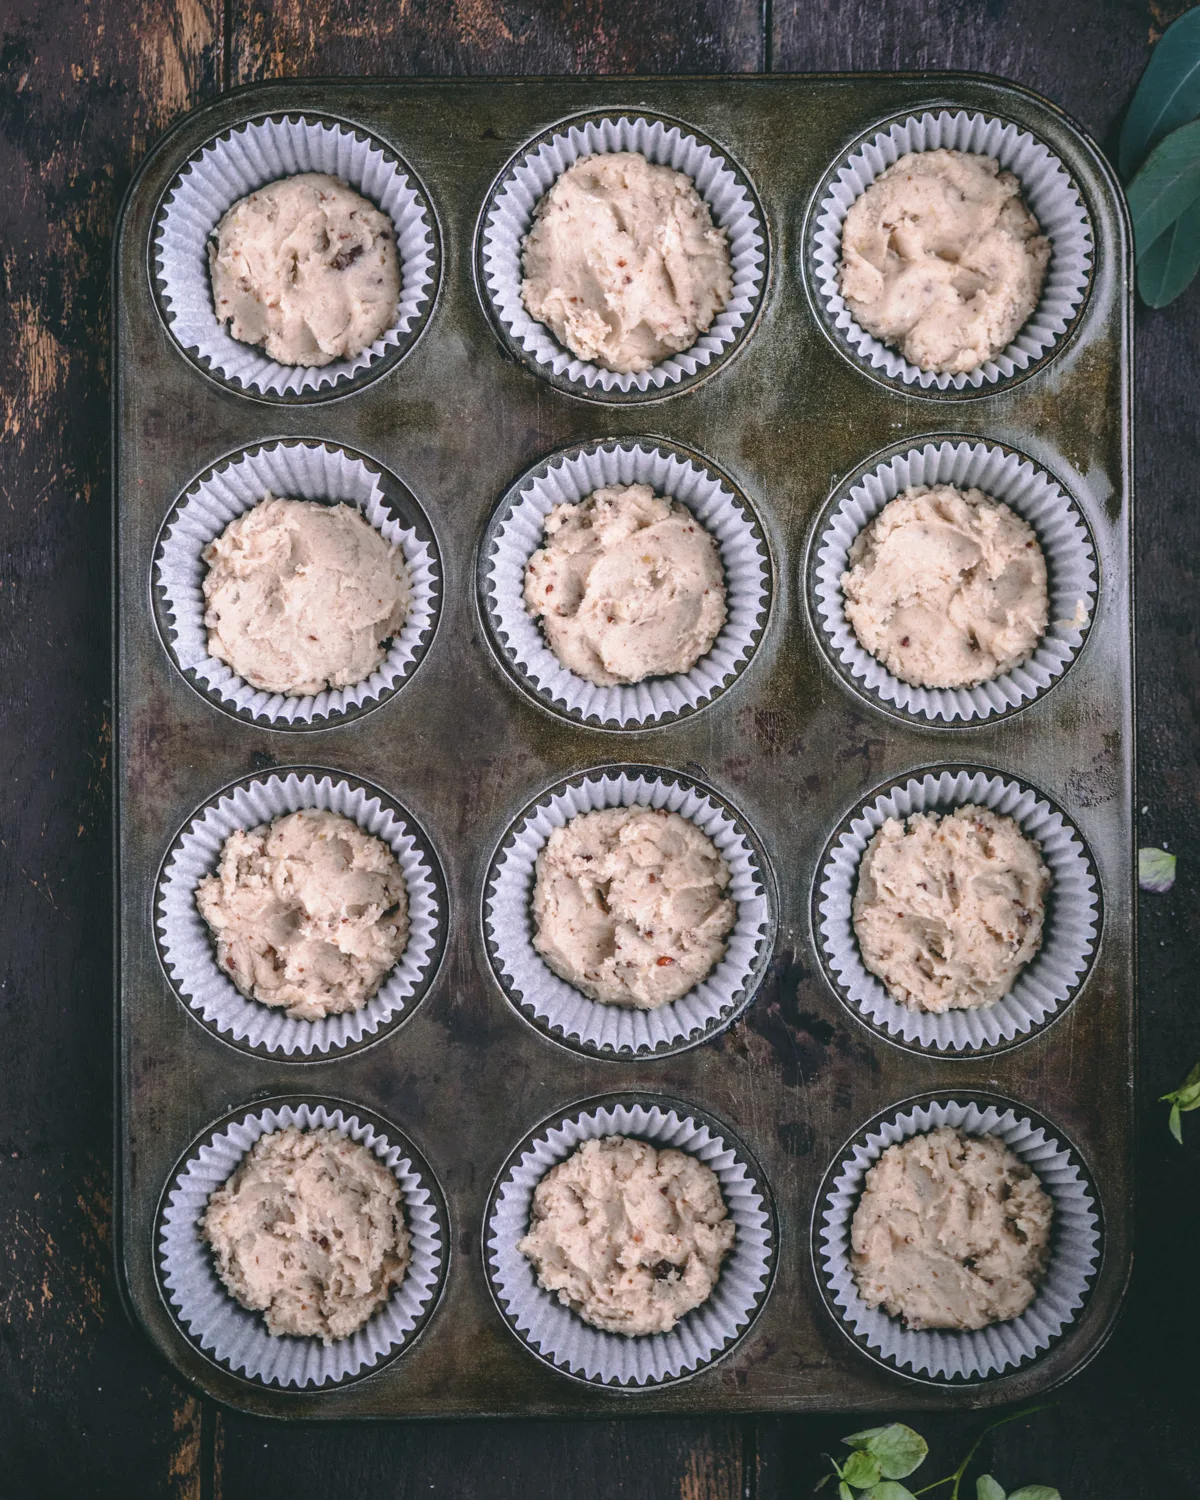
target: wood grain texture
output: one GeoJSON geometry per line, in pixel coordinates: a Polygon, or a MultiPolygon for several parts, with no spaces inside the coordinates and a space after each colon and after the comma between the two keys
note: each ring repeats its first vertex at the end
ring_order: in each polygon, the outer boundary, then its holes
{"type": "MultiPolygon", "coordinates": [[[[7,0],[0,51],[0,182],[9,211],[0,243],[0,344],[7,356],[0,385],[0,761],[6,780],[0,815],[0,899],[6,922],[0,974],[0,1494],[262,1500],[274,1495],[514,1497],[792,1500],[807,1492],[825,1450],[853,1425],[833,1418],[728,1422],[519,1423],[319,1429],[257,1422],[201,1403],[159,1366],[122,1314],[110,1267],[108,652],[108,244],[119,194],[148,142],[178,114],[225,84],[299,73],[539,72],[961,67],[994,71],[1046,93],[1108,142],[1158,31],[1183,7],[1177,0],[742,0],[510,3],[505,0],[264,0],[57,0],[7,0]]],[[[1166,1136],[1157,1098],[1200,1052],[1193,959],[1200,939],[1200,733],[1195,466],[1200,287],[1164,314],[1138,313],[1139,766],[1144,840],[1183,852],[1173,893],[1141,903],[1141,1248],[1129,1309],[1110,1346],[1063,1394],[1060,1408],[999,1433],[983,1454],[1008,1486],[1044,1479],[1070,1495],[1140,1499],[1194,1488],[1196,1375],[1188,1353],[1200,1338],[1200,1298],[1194,1275],[1200,1128],[1180,1151],[1166,1136]]],[[[929,1476],[949,1468],[981,1424],[964,1416],[921,1422],[936,1443],[929,1476]]]]}
{"type": "Polygon", "coordinates": [[[764,66],[761,0],[700,0],[687,4],[662,3],[631,4],[629,0],[427,0],[335,0],[319,5],[298,4],[295,0],[231,0],[231,82],[240,83],[304,74],[363,75],[566,73],[693,73],[758,70],[764,66]]]}
{"type": "Polygon", "coordinates": [[[463,1424],[421,1423],[293,1430],[231,1414],[221,1414],[222,1448],[216,1500],[293,1500],[298,1482],[313,1496],[370,1495],[375,1500],[460,1500],[476,1496],[548,1497],[618,1494],[622,1500],[743,1500],[741,1428],[734,1422],[671,1421],[475,1423],[463,1424]]]}
{"type": "Polygon", "coordinates": [[[104,0],[6,6],[0,55],[0,187],[7,210],[0,260],[4,281],[0,325],[5,371],[0,396],[0,683],[0,759],[5,779],[0,821],[0,897],[6,935],[0,973],[3,1080],[0,1142],[0,1492],[17,1496],[72,1492],[100,1493],[132,1471],[148,1477],[144,1493],[200,1500],[199,1402],[157,1364],[122,1314],[111,1269],[110,896],[108,564],[109,542],[108,396],[109,242],[120,196],[146,145],[180,113],[217,88],[221,10],[207,0],[175,0],[138,13],[104,0]]]}

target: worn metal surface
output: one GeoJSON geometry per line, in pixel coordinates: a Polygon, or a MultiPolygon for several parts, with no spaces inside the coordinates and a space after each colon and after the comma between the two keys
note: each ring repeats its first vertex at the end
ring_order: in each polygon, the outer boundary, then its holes
{"type": "Polygon", "coordinates": [[[119,1257],[133,1311],[166,1357],[205,1390],[247,1410],[303,1416],[782,1411],[938,1407],[1019,1399],[1062,1379],[1100,1347],[1120,1299],[1130,1264],[1133,1020],[1131,624],[1127,244],[1115,190],[1099,157],[1051,108],[1007,85],[943,77],[279,84],[231,96],[190,117],[151,155],[128,201],[117,248],[116,381],[119,1257]],[[769,1177],[779,1215],[779,1273],[764,1313],[730,1358],[681,1386],[631,1393],[588,1390],[542,1367],[501,1324],[485,1288],[479,1230],[489,1187],[507,1153],[535,1122],[581,1097],[622,1089],[669,1093],[710,1110],[744,1137],[769,1177]],[[185,1145],[225,1112],[266,1095],[303,1092],[351,1099],[397,1122],[425,1153],[446,1194],[455,1252],[444,1302],[418,1345],[375,1377],[323,1395],[267,1392],[212,1368],[179,1332],[156,1288],[150,1228],[166,1176],[185,1145]],[[730,1031],[691,1053],[642,1063],[583,1058],[537,1036],[491,978],[480,934],[480,891],[489,856],[514,814],[549,783],[588,766],[626,761],[676,767],[726,793],[747,816],[772,862],[781,900],[778,949],[762,992],[730,1031]],[[151,924],[154,873],[177,827],[222,784],[266,767],[316,763],[372,779],[412,810],[435,842],[451,892],[447,962],[410,1021],[377,1045],[345,1058],[300,1065],[239,1053],[203,1029],[170,992],[158,964],[151,924]],[[667,437],[700,451],[743,487],[766,527],[777,582],[771,617],[751,669],[710,708],[662,729],[620,734],[564,723],[519,692],[493,655],[475,605],[475,548],[492,509],[511,482],[553,448],[602,436],[667,437]],[[616,408],[574,399],[505,356],[480,305],[471,273],[476,214],[494,175],[522,141],[570,113],[628,107],[681,117],[727,147],[755,183],[771,233],[771,275],[760,324],[721,373],[666,401],[616,408]],[[808,1241],[813,1194],[835,1150],[880,1108],[919,1091],[992,1089],[1036,1108],[1081,1147],[1100,1190],[1108,1235],[1100,1277],[1081,1321],[1042,1361],[972,1392],[929,1390],[874,1368],[830,1322],[811,1276],[808,1241]],[[832,486],[873,452],[905,437],[948,430],[1005,441],[1045,465],[1081,503],[1100,551],[1101,590],[1094,628],[1076,664],[1052,693],[1011,719],[974,729],[918,729],[874,710],[836,678],[811,632],[801,571],[811,524],[832,486]],[[896,393],[866,378],[833,348],[808,310],[799,264],[804,208],[834,155],[875,119],[934,102],[982,108],[1025,123],[1066,161],[1086,195],[1099,243],[1093,292],[1072,343],[1037,375],[992,396],[950,403],[896,393]],[[208,138],[248,115],[285,108],[327,113],[362,124],[413,164],[432,197],[445,257],[440,301],[417,348],[389,374],[348,398],[283,410],[219,388],[182,357],[161,325],[146,272],[153,207],[181,162],[208,138]],[[1025,1045],[993,1058],[945,1060],[892,1047],[854,1021],[820,974],[808,918],[814,868],[831,830],[867,789],[907,771],[963,760],[1023,776],[1062,805],[1087,839],[1104,888],[1105,922],[1090,980],[1064,1017],[1025,1045]],[[325,732],[278,733],[220,714],[182,680],[159,643],[148,604],[154,536],[180,491],[222,455],[280,435],[325,438],[363,451],[394,472],[420,500],[439,538],[447,600],[437,637],[420,672],[379,711],[325,732]]]}

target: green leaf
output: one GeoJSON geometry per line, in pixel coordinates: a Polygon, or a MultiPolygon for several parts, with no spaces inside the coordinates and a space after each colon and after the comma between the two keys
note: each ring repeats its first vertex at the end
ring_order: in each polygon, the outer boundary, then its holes
{"type": "Polygon", "coordinates": [[[845,1482],[857,1489],[863,1490],[871,1488],[881,1479],[882,1471],[879,1462],[873,1454],[865,1450],[854,1451],[843,1467],[842,1475],[845,1482]]]}
{"type": "MultiPolygon", "coordinates": [[[[1200,199],[1198,199],[1148,249],[1137,266],[1137,285],[1142,299],[1150,308],[1161,308],[1176,299],[1189,285],[1200,268],[1200,199]]],[[[1169,889],[1174,879],[1174,856],[1168,856],[1171,860],[1169,883],[1163,886],[1147,884],[1141,873],[1140,857],[1142,853],[1159,851],[1139,851],[1139,882],[1143,889],[1157,891],[1169,889]]]]}
{"type": "Polygon", "coordinates": [[[912,1429],[902,1424],[896,1423],[889,1426],[871,1443],[870,1450],[879,1461],[883,1476],[889,1480],[901,1479],[911,1474],[922,1464],[928,1453],[928,1447],[924,1439],[912,1429]]]}
{"type": "Polygon", "coordinates": [[[1190,1071],[1183,1083],[1179,1088],[1160,1097],[1160,1102],[1168,1102],[1171,1106],[1168,1123],[1168,1128],[1177,1141],[1182,1145],[1182,1114],[1200,1108],[1200,1062],[1196,1063],[1190,1071]]]}
{"type": "Polygon", "coordinates": [[[855,1449],[867,1449],[875,1439],[890,1430],[886,1427],[878,1427],[859,1431],[840,1440],[846,1445],[855,1449]]]}
{"type": "Polygon", "coordinates": [[[1122,129],[1118,152],[1119,171],[1122,178],[1127,180],[1147,151],[1172,130],[1200,114],[1200,6],[1187,11],[1166,30],[1156,46],[1129,108],[1122,129]]]}
{"type": "Polygon", "coordinates": [[[916,1500],[911,1491],[903,1485],[886,1478],[867,1492],[864,1500],[916,1500]]]}
{"type": "Polygon", "coordinates": [[[855,1500],[853,1492],[845,1482],[839,1482],[838,1490],[839,1500],[855,1500]]]}
{"type": "Polygon", "coordinates": [[[1183,1112],[1189,1112],[1200,1107],[1200,1083],[1184,1084],[1184,1086],[1165,1097],[1176,1103],[1183,1112]]]}
{"type": "MultiPolygon", "coordinates": [[[[1177,856],[1161,849],[1148,847],[1138,850],[1138,878],[1140,889],[1155,893],[1164,893],[1172,888],[1175,880],[1177,856]]],[[[1196,229],[1196,239],[1185,247],[1179,245],[1180,253],[1192,256],[1193,262],[1186,280],[1174,291],[1162,301],[1152,301],[1146,294],[1146,267],[1159,246],[1169,239],[1175,239],[1180,226],[1200,212],[1200,197],[1189,210],[1151,247],[1144,260],[1139,262],[1138,271],[1139,288],[1150,306],[1162,306],[1181,291],[1200,264],[1200,228],[1196,229]]],[[[1200,217],[1195,222],[1200,226],[1200,217]]]]}
{"type": "Polygon", "coordinates": [[[1200,195],[1200,120],[1195,120],[1174,131],[1159,143],[1128,186],[1127,196],[1134,232],[1137,259],[1141,259],[1159,237],[1200,195]]]}
{"type": "Polygon", "coordinates": [[[907,1477],[923,1462],[929,1451],[925,1440],[914,1430],[900,1423],[894,1423],[886,1426],[863,1430],[843,1439],[844,1443],[853,1448],[866,1450],[878,1460],[883,1478],[896,1479],[907,1477]]]}
{"type": "Polygon", "coordinates": [[[1061,1500],[1060,1492],[1055,1488],[1039,1485],[1025,1486],[1008,1496],[1008,1500],[1061,1500]]]}
{"type": "Polygon", "coordinates": [[[1005,1492],[998,1482],[990,1475],[984,1474],[979,1477],[976,1482],[976,1488],[977,1500],[1006,1500],[1005,1492]]]}

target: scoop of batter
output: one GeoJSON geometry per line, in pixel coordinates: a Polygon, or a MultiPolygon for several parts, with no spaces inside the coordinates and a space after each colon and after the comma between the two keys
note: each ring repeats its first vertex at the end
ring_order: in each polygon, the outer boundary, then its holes
{"type": "Polygon", "coordinates": [[[1021,969],[1034,957],[1041,943],[1045,900],[1052,879],[1035,842],[1025,837],[1012,819],[976,805],[965,805],[944,818],[935,813],[913,814],[905,824],[889,817],[870,841],[862,858],[853,906],[853,924],[865,967],[880,978],[892,998],[912,1009],[936,1013],[990,1005],[1007,994],[1021,969]]]}
{"type": "Polygon", "coordinates": [[[546,545],[533,554],[526,568],[524,596],[528,612],[540,620],[549,645],[563,666],[599,686],[639,682],[648,677],[687,672],[713,645],[726,619],[724,574],[716,541],[683,504],[657,496],[647,484],[600,488],[577,504],[556,505],[544,518],[546,545]]]}
{"type": "Polygon", "coordinates": [[[732,292],[732,271],[725,229],[713,225],[710,210],[688,175],[650,163],[639,153],[619,152],[582,158],[561,174],[537,205],[532,228],[524,241],[522,297],[530,316],[548,325],[558,339],[580,358],[620,373],[640,372],[691,346],[726,305],[732,292]]]}
{"type": "Polygon", "coordinates": [[[203,582],[209,652],[254,686],[269,692],[304,695],[361,682],[385,657],[385,642],[399,630],[408,612],[411,586],[403,551],[388,544],[354,506],[272,498],[268,493],[262,502],[230,523],[202,552],[208,570],[203,582]]]}
{"type": "Polygon", "coordinates": [[[251,1311],[262,1311],[269,1334],[321,1338],[326,1345],[355,1333],[383,1305],[403,1278],[410,1261],[410,1241],[397,1179],[368,1148],[329,1128],[303,1130],[293,1126],[259,1137],[226,1183],[211,1194],[199,1226],[215,1257],[218,1276],[238,1302],[251,1311]]]}
{"type": "Polygon", "coordinates": [[[974,1330],[1019,1316],[1031,1303],[1047,1267],[1053,1204],[1035,1174],[997,1136],[970,1136],[945,1126],[888,1147],[868,1173],[851,1228],[851,1268],[861,1296],[870,1307],[881,1305],[912,1329],[935,1328],[974,1330]]]}
{"type": "Polygon", "coordinates": [[[198,882],[195,903],[216,939],[218,964],[243,994],[268,1006],[283,1008],[290,1018],[310,1020],[363,1007],[404,952],[409,932],[407,891],[402,870],[388,846],[343,816],[325,810],[303,810],[248,830],[235,830],[224,842],[216,872],[198,882]]]}
{"type": "Polygon", "coordinates": [[[847,616],[860,643],[896,676],[909,683],[932,688],[971,687],[1009,671],[1032,655],[1046,628],[1049,614],[1046,564],[1034,530],[1010,508],[977,490],[940,486],[910,488],[887,504],[856,538],[849,552],[850,568],[841,578],[847,616]]]}
{"type": "Polygon", "coordinates": [[[651,1010],[682,997],[703,980],[725,954],[727,936],[736,921],[736,906],[725,894],[731,877],[728,866],[710,838],[681,814],[642,807],[621,807],[580,814],[552,832],[537,860],[534,897],[535,947],[555,973],[593,1000],[651,1010]]]}
{"type": "Polygon", "coordinates": [[[396,321],[401,285],[394,226],[390,218],[338,178],[322,174],[304,173],[272,182],[233,204],[218,224],[207,246],[216,316],[241,342],[263,346],[272,359],[286,365],[323,366],[336,359],[352,358],[380,338],[396,321]]]}
{"type": "Polygon", "coordinates": [[[669,1331],[687,1312],[706,1301],[717,1282],[722,1260],[733,1248],[737,1227],[728,1216],[717,1176],[707,1165],[676,1149],[660,1150],[641,1140],[613,1136],[585,1141],[572,1155],[545,1174],[534,1192],[531,1229],[517,1247],[533,1263],[540,1285],[595,1328],[631,1336],[669,1331]]]}
{"type": "Polygon", "coordinates": [[[953,373],[970,371],[1004,351],[1036,308],[1052,248],[1020,196],[1020,182],[993,158],[946,149],[906,154],[877,178],[849,208],[842,232],[841,290],[858,324],[923,370],[953,373]]]}

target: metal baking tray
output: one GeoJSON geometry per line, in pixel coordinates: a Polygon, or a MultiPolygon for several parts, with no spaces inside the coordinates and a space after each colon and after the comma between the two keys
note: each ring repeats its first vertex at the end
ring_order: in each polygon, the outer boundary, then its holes
{"type": "Polygon", "coordinates": [[[132,1312],[165,1359],[205,1393],[249,1412],[303,1418],[924,1409],[1024,1400],[1062,1381],[1096,1354],[1116,1317],[1131,1263],[1134,1036],[1133,769],[1129,236],[1119,189],[1098,151],[1053,106],[1011,85],[974,75],[287,82],[240,90],[186,117],[148,156],[125,202],[115,249],[115,626],[117,1266],[132,1312]],[[729,1028],[690,1051],[649,1061],[583,1056],[533,1030],[495,982],[486,954],[480,907],[487,862],[515,814],[552,783],[588,767],[625,762],[663,767],[707,783],[741,811],[768,854],[778,891],[778,938],[761,990],[729,1028]],[[773,1195],[779,1233],[774,1283],[758,1321],[726,1357],[683,1383],[627,1391],[592,1386],[551,1370],[513,1337],[489,1296],[480,1236],[491,1185],[511,1149],[538,1123],[580,1100],[620,1091],[676,1097],[727,1122],[758,1160],[773,1195]],[[299,1094],[347,1100],[400,1127],[426,1157],[444,1192],[452,1250],[444,1295],[418,1342],[373,1376],[322,1392],[263,1389],[212,1363],[177,1326],[157,1282],[153,1238],[160,1197],[180,1155],[219,1118],[256,1100],[299,1094]],[[330,1060],[294,1063],[230,1046],[198,1023],[169,987],[156,950],[152,911],[158,867],[178,828],[221,787],[258,771],[297,764],[334,768],[374,783],[409,809],[428,833],[444,869],[450,912],[445,961],[411,1018],[373,1045],[330,1060]],[[709,707],[657,729],[621,733],[567,721],[522,692],[496,657],[476,595],[477,550],[490,515],[513,481],[568,444],[626,435],[668,440],[705,456],[748,495],[768,536],[774,596],[753,665],[709,707]],[[497,173],[522,144],[569,115],[645,110],[683,120],[728,151],[758,191],[769,235],[769,274],[758,320],[725,367],[664,400],[603,404],[554,388],[502,345],[480,301],[474,255],[478,215],[497,173]],[[1091,1170],[1105,1224],[1104,1257],[1083,1314],[1038,1361],[980,1385],[943,1388],[901,1377],[864,1356],[825,1309],[809,1249],[815,1195],[831,1160],[873,1115],[910,1096],[959,1090],[1005,1096],[1038,1112],[1079,1149],[1091,1170]],[[882,710],[837,676],[818,642],[804,592],[811,527],[833,489],[876,451],[933,433],[986,437],[1022,450],[1055,475],[1084,511],[1096,544],[1101,588],[1090,636],[1069,673],[1026,710],[974,727],[920,727],[882,710]],[[438,537],[445,602],[437,634],[413,679],[376,711],[306,734],[273,730],[221,713],[186,681],[163,649],[151,605],[151,565],[162,519],[194,478],[236,449],[284,437],[324,438],[369,456],[417,496],[438,537]],[[1103,895],[1103,925],[1091,973],[1075,1004],[1022,1045],[980,1057],[926,1055],[894,1044],[859,1022],[824,976],[811,927],[814,876],[827,840],[868,789],[942,763],[993,767],[1036,786],[1068,814],[1088,842],[1103,895]],[[221,386],[184,357],[165,329],[151,280],[148,244],[157,204],[180,167],[209,139],[252,116],[310,111],[364,127],[414,168],[433,205],[443,264],[436,306],[415,346],[379,378],[335,400],[267,403],[221,386]],[[813,194],[839,153],[878,121],[935,104],[1009,118],[1041,139],[1068,165],[1090,212],[1097,252],[1088,301],[1062,348],[1025,378],[965,399],[936,399],[874,380],[836,348],[805,292],[803,227],[813,194]]]}

